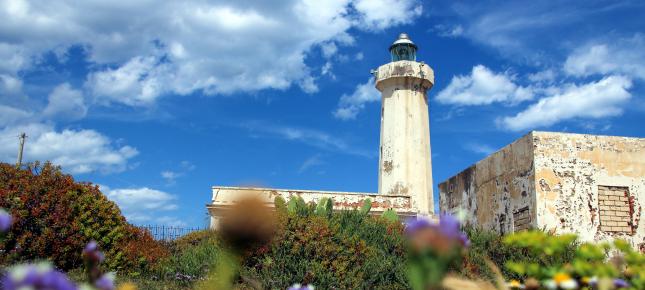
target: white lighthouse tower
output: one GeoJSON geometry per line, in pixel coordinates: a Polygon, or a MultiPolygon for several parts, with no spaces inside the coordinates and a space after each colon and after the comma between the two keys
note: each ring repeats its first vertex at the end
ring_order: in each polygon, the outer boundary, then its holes
{"type": "Polygon", "coordinates": [[[396,41],[390,46],[391,62],[381,66],[374,72],[376,80],[376,88],[382,93],[382,105],[379,168],[379,194],[404,195],[411,195],[412,205],[419,215],[427,216],[434,214],[429,118],[427,93],[434,83],[434,72],[429,66],[422,62],[416,62],[416,52],[418,48],[405,33],[401,33],[396,41]]]}

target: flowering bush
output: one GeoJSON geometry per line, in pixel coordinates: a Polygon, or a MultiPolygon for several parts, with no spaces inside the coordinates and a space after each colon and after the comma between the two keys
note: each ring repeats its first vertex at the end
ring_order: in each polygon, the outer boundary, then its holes
{"type": "Polygon", "coordinates": [[[439,222],[434,223],[424,218],[412,219],[407,222],[405,230],[409,240],[409,250],[408,273],[411,288],[417,290],[421,290],[431,288],[436,288],[440,285],[449,269],[461,263],[464,250],[469,246],[469,241],[465,234],[461,231],[459,223],[453,216],[445,215],[440,218],[439,222]]]}
{"type": "Polygon", "coordinates": [[[117,270],[136,271],[139,266],[153,263],[161,254],[159,247],[155,247],[151,237],[146,233],[129,225],[116,205],[105,197],[94,184],[75,182],[72,176],[62,173],[60,169],[48,163],[41,166],[37,164],[29,169],[18,169],[11,164],[0,163],[0,207],[5,208],[13,217],[13,226],[6,236],[5,240],[0,243],[0,265],[26,260],[48,259],[57,267],[65,270],[79,267],[83,263],[79,253],[90,240],[95,240],[106,252],[108,268],[117,270]],[[136,243],[147,240],[146,246],[135,250],[136,243]]]}
{"type": "MultiPolygon", "coordinates": [[[[524,283],[512,280],[511,285],[518,288],[533,289],[581,289],[585,288],[602,289],[645,289],[645,256],[631,248],[629,244],[621,240],[617,240],[612,243],[592,244],[587,242],[573,249],[574,257],[570,263],[547,265],[541,261],[530,262],[522,261],[507,261],[506,266],[513,271],[523,277],[524,283]]],[[[563,255],[569,250],[576,239],[576,235],[566,235],[554,236],[538,231],[519,232],[505,237],[505,243],[525,249],[535,254],[540,254],[544,262],[553,256],[563,255]]]]}
{"type": "MultiPolygon", "coordinates": [[[[23,264],[15,265],[3,270],[0,274],[0,288],[4,290],[25,290],[29,289],[40,290],[73,290],[80,289],[65,274],[55,269],[47,261],[34,264],[23,264]]],[[[115,290],[113,273],[104,273],[100,268],[100,264],[104,261],[105,257],[103,253],[99,251],[96,241],[92,241],[85,246],[82,256],[85,261],[87,275],[89,284],[83,285],[83,289],[92,290],[115,290]]],[[[12,218],[4,209],[0,208],[0,236],[4,236],[10,228],[12,218]]]]}

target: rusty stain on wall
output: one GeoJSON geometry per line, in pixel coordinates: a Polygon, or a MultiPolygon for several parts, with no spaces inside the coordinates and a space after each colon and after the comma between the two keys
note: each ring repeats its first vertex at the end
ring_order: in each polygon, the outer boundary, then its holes
{"type": "Polygon", "coordinates": [[[511,232],[517,223],[499,220],[525,216],[515,214],[518,210],[528,206],[531,227],[553,230],[557,233],[577,233],[583,241],[602,241],[620,238],[630,241],[634,247],[645,242],[645,229],[639,224],[642,214],[642,204],[645,199],[645,139],[624,137],[542,132],[531,132],[439,185],[440,195],[440,211],[447,212],[462,209],[470,214],[469,222],[491,230],[511,232]],[[599,198],[599,188],[620,187],[630,194],[623,196],[628,205],[630,231],[605,231],[601,229],[600,207],[606,205],[599,198]]]}

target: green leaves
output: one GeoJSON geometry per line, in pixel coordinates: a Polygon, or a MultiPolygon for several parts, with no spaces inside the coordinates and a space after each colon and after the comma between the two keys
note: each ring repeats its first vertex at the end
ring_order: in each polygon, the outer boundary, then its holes
{"type": "Polygon", "coordinates": [[[398,222],[399,220],[399,218],[395,211],[392,209],[387,209],[387,210],[383,212],[382,217],[386,220],[390,222],[398,222]]]}
{"type": "Polygon", "coordinates": [[[324,197],[326,198],[322,198],[316,206],[315,212],[316,214],[317,215],[329,218],[331,217],[333,209],[333,202],[330,198],[324,197]]]}
{"type": "Polygon", "coordinates": [[[361,208],[360,209],[360,213],[364,215],[370,214],[369,213],[371,209],[371,200],[370,198],[366,198],[363,202],[363,204],[361,208]]]}

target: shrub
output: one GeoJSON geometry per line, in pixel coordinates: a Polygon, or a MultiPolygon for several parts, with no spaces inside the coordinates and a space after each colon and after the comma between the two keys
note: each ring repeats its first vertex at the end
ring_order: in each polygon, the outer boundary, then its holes
{"type": "Polygon", "coordinates": [[[99,190],[97,186],[90,183],[76,182],[72,176],[62,173],[61,169],[46,162],[43,166],[36,164],[27,169],[18,169],[12,165],[0,162],[0,206],[8,210],[14,218],[14,224],[0,248],[6,254],[0,255],[0,263],[7,264],[22,260],[49,259],[60,269],[72,269],[81,266],[82,262],[80,253],[85,245],[92,240],[96,240],[107,256],[106,266],[114,270],[137,271],[136,267],[153,263],[165,254],[148,234],[128,224],[116,204],[108,200],[99,190]]]}
{"type": "Polygon", "coordinates": [[[191,233],[172,242],[170,247],[173,249],[171,255],[162,261],[157,269],[150,274],[162,280],[171,280],[182,286],[190,286],[196,281],[202,279],[217,262],[222,252],[219,239],[216,233],[210,230],[204,230],[191,233]]]}
{"type": "MultiPolygon", "coordinates": [[[[547,267],[565,264],[573,260],[576,244],[566,245],[566,250],[559,255],[545,257],[541,254],[527,249],[514,244],[504,242],[504,236],[492,231],[483,230],[475,227],[466,227],[465,230],[471,242],[470,248],[465,258],[461,269],[453,269],[470,278],[483,278],[491,281],[495,281],[495,274],[486,262],[488,260],[494,263],[507,279],[518,279],[523,278],[516,272],[506,267],[506,261],[519,261],[530,263],[541,262],[547,267]]],[[[554,235],[547,233],[543,235],[547,237],[554,237],[554,235]]]]}
{"type": "Polygon", "coordinates": [[[405,260],[402,232],[403,228],[400,223],[392,223],[380,217],[366,216],[365,211],[345,211],[329,215],[320,207],[306,205],[293,198],[284,206],[277,206],[278,229],[275,237],[271,243],[258,248],[253,255],[246,259],[242,274],[262,283],[265,288],[274,289],[285,289],[296,282],[315,285],[322,289],[406,289],[405,260]]]}

